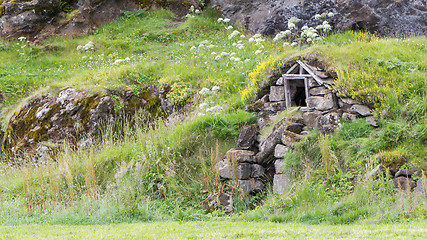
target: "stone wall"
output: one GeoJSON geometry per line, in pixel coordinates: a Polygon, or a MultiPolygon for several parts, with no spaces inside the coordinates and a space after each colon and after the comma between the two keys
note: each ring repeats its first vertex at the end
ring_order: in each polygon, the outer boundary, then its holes
{"type": "MultiPolygon", "coordinates": [[[[236,147],[228,151],[225,159],[219,162],[218,166],[220,178],[224,181],[230,181],[242,189],[245,194],[250,195],[265,191],[266,187],[272,184],[273,192],[283,194],[291,184],[291,178],[285,170],[283,158],[288,151],[292,151],[294,143],[303,140],[310,129],[318,129],[325,133],[332,133],[340,124],[341,119],[353,120],[359,118],[366,118],[372,126],[378,126],[371,112],[371,108],[357,101],[339,94],[333,87],[333,79],[325,72],[315,67],[310,66],[317,77],[323,78],[320,84],[312,78],[308,78],[309,89],[309,97],[305,99],[305,106],[297,106],[296,102],[292,101],[292,107],[287,110],[284,95],[282,78],[272,79],[268,91],[255,102],[247,107],[247,111],[256,112],[258,116],[257,124],[245,126],[241,131],[236,147]]],[[[291,84],[291,99],[297,99],[298,92],[294,90],[291,84]]]]}

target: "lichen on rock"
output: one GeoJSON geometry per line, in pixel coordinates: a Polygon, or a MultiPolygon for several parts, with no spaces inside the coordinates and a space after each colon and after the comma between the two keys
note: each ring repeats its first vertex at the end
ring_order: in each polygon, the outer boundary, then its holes
{"type": "Polygon", "coordinates": [[[50,149],[61,146],[65,141],[75,145],[80,141],[100,137],[107,128],[114,129],[114,125],[119,124],[119,121],[129,121],[138,112],[143,112],[147,124],[150,122],[166,115],[165,111],[163,110],[159,96],[154,95],[147,91],[144,92],[140,95],[136,95],[129,91],[119,94],[119,92],[112,92],[103,95],[97,94],[92,94],[82,91],[78,91],[72,88],[68,88],[59,92],[57,96],[53,98],[45,96],[39,97],[32,100],[13,115],[9,121],[3,139],[2,150],[8,158],[13,158],[18,155],[25,155],[32,156],[37,155],[38,150],[44,143],[49,143],[50,149]],[[121,107],[114,103],[113,98],[120,102],[121,107]]]}

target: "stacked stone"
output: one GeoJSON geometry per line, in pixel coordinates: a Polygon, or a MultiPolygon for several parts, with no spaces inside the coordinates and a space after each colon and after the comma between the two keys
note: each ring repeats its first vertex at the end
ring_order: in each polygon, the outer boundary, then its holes
{"type": "MultiPolygon", "coordinates": [[[[333,88],[333,79],[320,69],[310,66],[313,71],[322,81],[317,81],[312,78],[308,78],[309,92],[310,96],[306,100],[307,107],[297,109],[278,120],[279,114],[286,109],[283,78],[278,79],[262,97],[253,104],[247,107],[247,111],[256,112],[258,116],[257,123],[243,128],[239,136],[237,147],[228,151],[225,159],[218,163],[220,177],[224,181],[236,182],[246,195],[251,195],[265,190],[266,183],[273,183],[273,192],[280,194],[285,193],[291,183],[290,176],[286,173],[283,159],[286,153],[292,150],[294,143],[303,140],[307,130],[316,128],[327,133],[332,132],[340,123],[340,118],[351,120],[362,117],[366,117],[371,125],[377,126],[376,121],[372,116],[370,107],[366,106],[359,102],[338,94],[333,88]],[[264,131],[273,124],[271,130],[261,136],[259,132],[264,131]]],[[[295,85],[290,92],[293,100],[296,93],[295,85]]],[[[395,178],[401,181],[401,175],[395,178]]]]}
{"type": "Polygon", "coordinates": [[[231,180],[233,184],[237,184],[243,191],[246,195],[255,194],[264,190],[265,186],[264,180],[265,168],[257,161],[256,156],[257,149],[255,145],[258,132],[258,126],[254,124],[243,127],[241,131],[237,144],[237,148],[230,149],[226,154],[226,158],[219,162],[219,175],[223,181],[231,180]]]}

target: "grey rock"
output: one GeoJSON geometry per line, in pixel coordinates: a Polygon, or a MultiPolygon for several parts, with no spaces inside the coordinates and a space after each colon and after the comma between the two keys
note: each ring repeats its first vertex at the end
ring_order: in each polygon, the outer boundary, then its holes
{"type": "Polygon", "coordinates": [[[285,172],[285,161],[282,159],[277,159],[274,163],[275,170],[275,174],[284,174],[285,172]]]}
{"type": "Polygon", "coordinates": [[[425,179],[421,178],[417,181],[416,186],[414,189],[414,192],[417,193],[426,195],[427,193],[427,186],[426,188],[427,181],[425,179]]]}
{"type": "Polygon", "coordinates": [[[378,122],[376,118],[372,116],[368,116],[367,118],[366,116],[366,120],[370,126],[375,127],[379,127],[378,122]]]}
{"type": "Polygon", "coordinates": [[[303,116],[304,122],[308,129],[314,129],[318,127],[318,119],[322,116],[320,111],[314,111],[312,112],[307,112],[303,113],[303,116]]]}
{"type": "Polygon", "coordinates": [[[238,163],[236,169],[233,170],[233,168],[229,161],[225,159],[225,160],[220,161],[218,164],[218,168],[219,174],[222,179],[233,179],[234,177],[234,170],[237,174],[236,178],[239,179],[245,180],[250,178],[252,170],[252,168],[251,164],[247,163],[238,163]]]}
{"type": "Polygon", "coordinates": [[[357,115],[349,113],[345,113],[347,112],[343,113],[342,118],[346,120],[353,121],[357,119],[357,115]]]}
{"type": "Polygon", "coordinates": [[[312,96],[308,98],[307,99],[307,106],[311,109],[313,109],[323,111],[329,110],[335,107],[336,107],[335,98],[333,94],[331,93],[329,93],[322,97],[320,96],[312,96]]]}
{"type": "Polygon", "coordinates": [[[227,159],[231,162],[244,162],[253,163],[255,159],[254,160],[254,155],[255,155],[253,151],[237,149],[231,149],[226,153],[227,159]]]}
{"type": "Polygon", "coordinates": [[[286,191],[291,185],[291,181],[288,175],[286,174],[276,174],[274,175],[273,184],[273,192],[276,194],[284,194],[286,191]]]}
{"type": "Polygon", "coordinates": [[[256,139],[256,136],[258,132],[258,126],[254,124],[250,125],[248,125],[243,127],[239,135],[237,143],[237,147],[246,150],[252,147],[256,139]]]}
{"type": "Polygon", "coordinates": [[[395,178],[402,177],[409,177],[409,179],[412,175],[412,172],[410,170],[404,169],[399,170],[395,175],[395,178]]]}
{"type": "Polygon", "coordinates": [[[300,134],[304,126],[303,124],[299,123],[290,123],[286,126],[285,130],[298,134],[300,134]]]}
{"type": "Polygon", "coordinates": [[[278,158],[282,158],[290,149],[290,148],[281,144],[277,144],[275,147],[274,153],[274,157],[278,158]]]}
{"type": "Polygon", "coordinates": [[[282,111],[286,109],[286,102],[284,101],[277,101],[279,102],[275,102],[265,103],[262,109],[262,111],[266,111],[277,112],[282,111]]]}
{"type": "Polygon", "coordinates": [[[252,179],[244,180],[238,180],[238,187],[243,191],[245,195],[249,195],[249,194],[263,191],[265,189],[265,185],[260,179],[250,178],[252,179]]]}
{"type": "Polygon", "coordinates": [[[288,131],[283,131],[281,138],[281,141],[285,146],[292,147],[295,142],[298,142],[304,138],[302,135],[296,134],[292,132],[288,131]]]}
{"type": "Polygon", "coordinates": [[[371,116],[372,115],[370,111],[370,108],[364,105],[360,105],[356,104],[357,105],[353,105],[350,109],[350,112],[360,114],[358,115],[364,116],[362,117],[371,116]]]}
{"type": "Polygon", "coordinates": [[[284,87],[282,86],[272,86],[271,85],[270,90],[269,100],[272,102],[284,101],[285,100],[285,96],[284,87]]]}
{"type": "Polygon", "coordinates": [[[216,193],[214,194],[209,194],[205,201],[204,202],[204,207],[207,212],[211,212],[219,209],[225,212],[225,213],[229,213],[233,212],[233,198],[231,194],[225,193],[216,193]]]}
{"type": "Polygon", "coordinates": [[[277,123],[273,128],[271,132],[266,135],[263,139],[260,139],[260,143],[258,147],[259,151],[256,156],[256,162],[261,163],[263,163],[266,158],[273,153],[275,147],[277,143],[280,143],[281,138],[285,125],[282,123],[277,123]]]}
{"type": "Polygon", "coordinates": [[[223,16],[231,19],[233,23],[240,23],[242,27],[252,32],[259,32],[266,35],[274,36],[277,32],[287,30],[287,21],[292,17],[297,17],[303,20],[297,25],[300,27],[306,25],[321,24],[322,20],[313,20],[313,15],[327,12],[332,12],[336,15],[328,20],[335,30],[341,31],[348,30],[362,30],[371,32],[381,36],[390,36],[423,35],[427,35],[426,17],[427,5],[425,0],[398,1],[390,0],[372,0],[350,1],[320,0],[274,0],[270,1],[256,0],[252,1],[238,0],[210,0],[210,6],[221,10],[223,16]]]}
{"type": "Polygon", "coordinates": [[[328,133],[332,132],[339,126],[340,122],[340,116],[339,112],[333,111],[335,112],[331,112],[320,117],[318,121],[318,129],[324,132],[328,133]]]}
{"type": "Polygon", "coordinates": [[[358,105],[362,104],[360,102],[350,98],[341,98],[340,100],[344,103],[349,105],[360,104],[358,105]]]}
{"type": "Polygon", "coordinates": [[[232,179],[233,174],[232,171],[230,164],[231,163],[227,160],[223,160],[218,162],[218,171],[220,178],[225,179],[232,179]]]}
{"type": "Polygon", "coordinates": [[[318,87],[314,88],[311,88],[309,91],[310,96],[323,96],[327,94],[331,93],[331,90],[328,89],[324,87],[318,87]]]}
{"type": "Polygon", "coordinates": [[[409,178],[405,177],[398,177],[393,179],[393,184],[394,182],[395,188],[396,188],[403,191],[414,189],[416,184],[415,181],[409,178]]]}
{"type": "Polygon", "coordinates": [[[257,164],[254,164],[253,163],[252,168],[251,178],[260,178],[264,176],[265,172],[265,168],[261,165],[257,164]]]}

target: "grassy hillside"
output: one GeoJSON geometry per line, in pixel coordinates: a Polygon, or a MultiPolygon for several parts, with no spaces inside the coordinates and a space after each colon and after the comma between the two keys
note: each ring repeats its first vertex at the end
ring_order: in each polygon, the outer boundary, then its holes
{"type": "MultiPolygon", "coordinates": [[[[104,92],[108,89],[129,89],[137,92],[154,85],[170,86],[171,91],[168,97],[173,104],[182,106],[189,102],[192,110],[183,122],[158,123],[154,128],[139,126],[135,129],[128,127],[128,135],[118,139],[112,132],[101,144],[95,144],[88,149],[71,150],[64,145],[64,151],[45,165],[10,166],[3,163],[0,178],[2,206],[0,213],[2,224],[37,223],[90,224],[161,220],[201,220],[224,215],[218,211],[207,215],[202,208],[207,193],[222,191],[214,166],[226,149],[234,145],[240,128],[255,121],[255,116],[244,111],[246,101],[250,102],[272,71],[280,71],[281,62],[294,58],[319,59],[329,71],[337,74],[336,87],[344,94],[376,106],[376,116],[380,118],[380,128],[375,129],[362,121],[344,123],[341,129],[326,139],[315,130],[285,158],[296,183],[289,195],[268,197],[263,207],[245,215],[245,219],[256,220],[345,223],[363,220],[379,222],[426,218],[425,200],[400,195],[391,187],[389,179],[373,182],[367,181],[363,176],[386,156],[403,157],[408,161],[404,168],[417,169],[418,179],[426,168],[427,112],[426,90],[427,50],[427,39],[423,37],[407,39],[381,39],[366,33],[348,32],[326,36],[315,44],[292,47],[234,29],[229,24],[217,21],[218,15],[209,9],[184,21],[167,11],[147,12],[141,10],[134,12],[126,12],[122,18],[97,30],[93,35],[76,38],[51,38],[42,46],[33,46],[23,39],[15,41],[0,41],[0,89],[4,96],[2,103],[3,123],[7,124],[8,116],[29,96],[52,93],[69,86],[95,92],[104,92]],[[219,87],[218,93],[208,95],[198,94],[201,89],[219,87]],[[332,172],[322,167],[328,156],[332,156],[332,172]]],[[[239,195],[236,208],[244,212],[260,204],[259,198],[249,202],[239,195]]]]}

